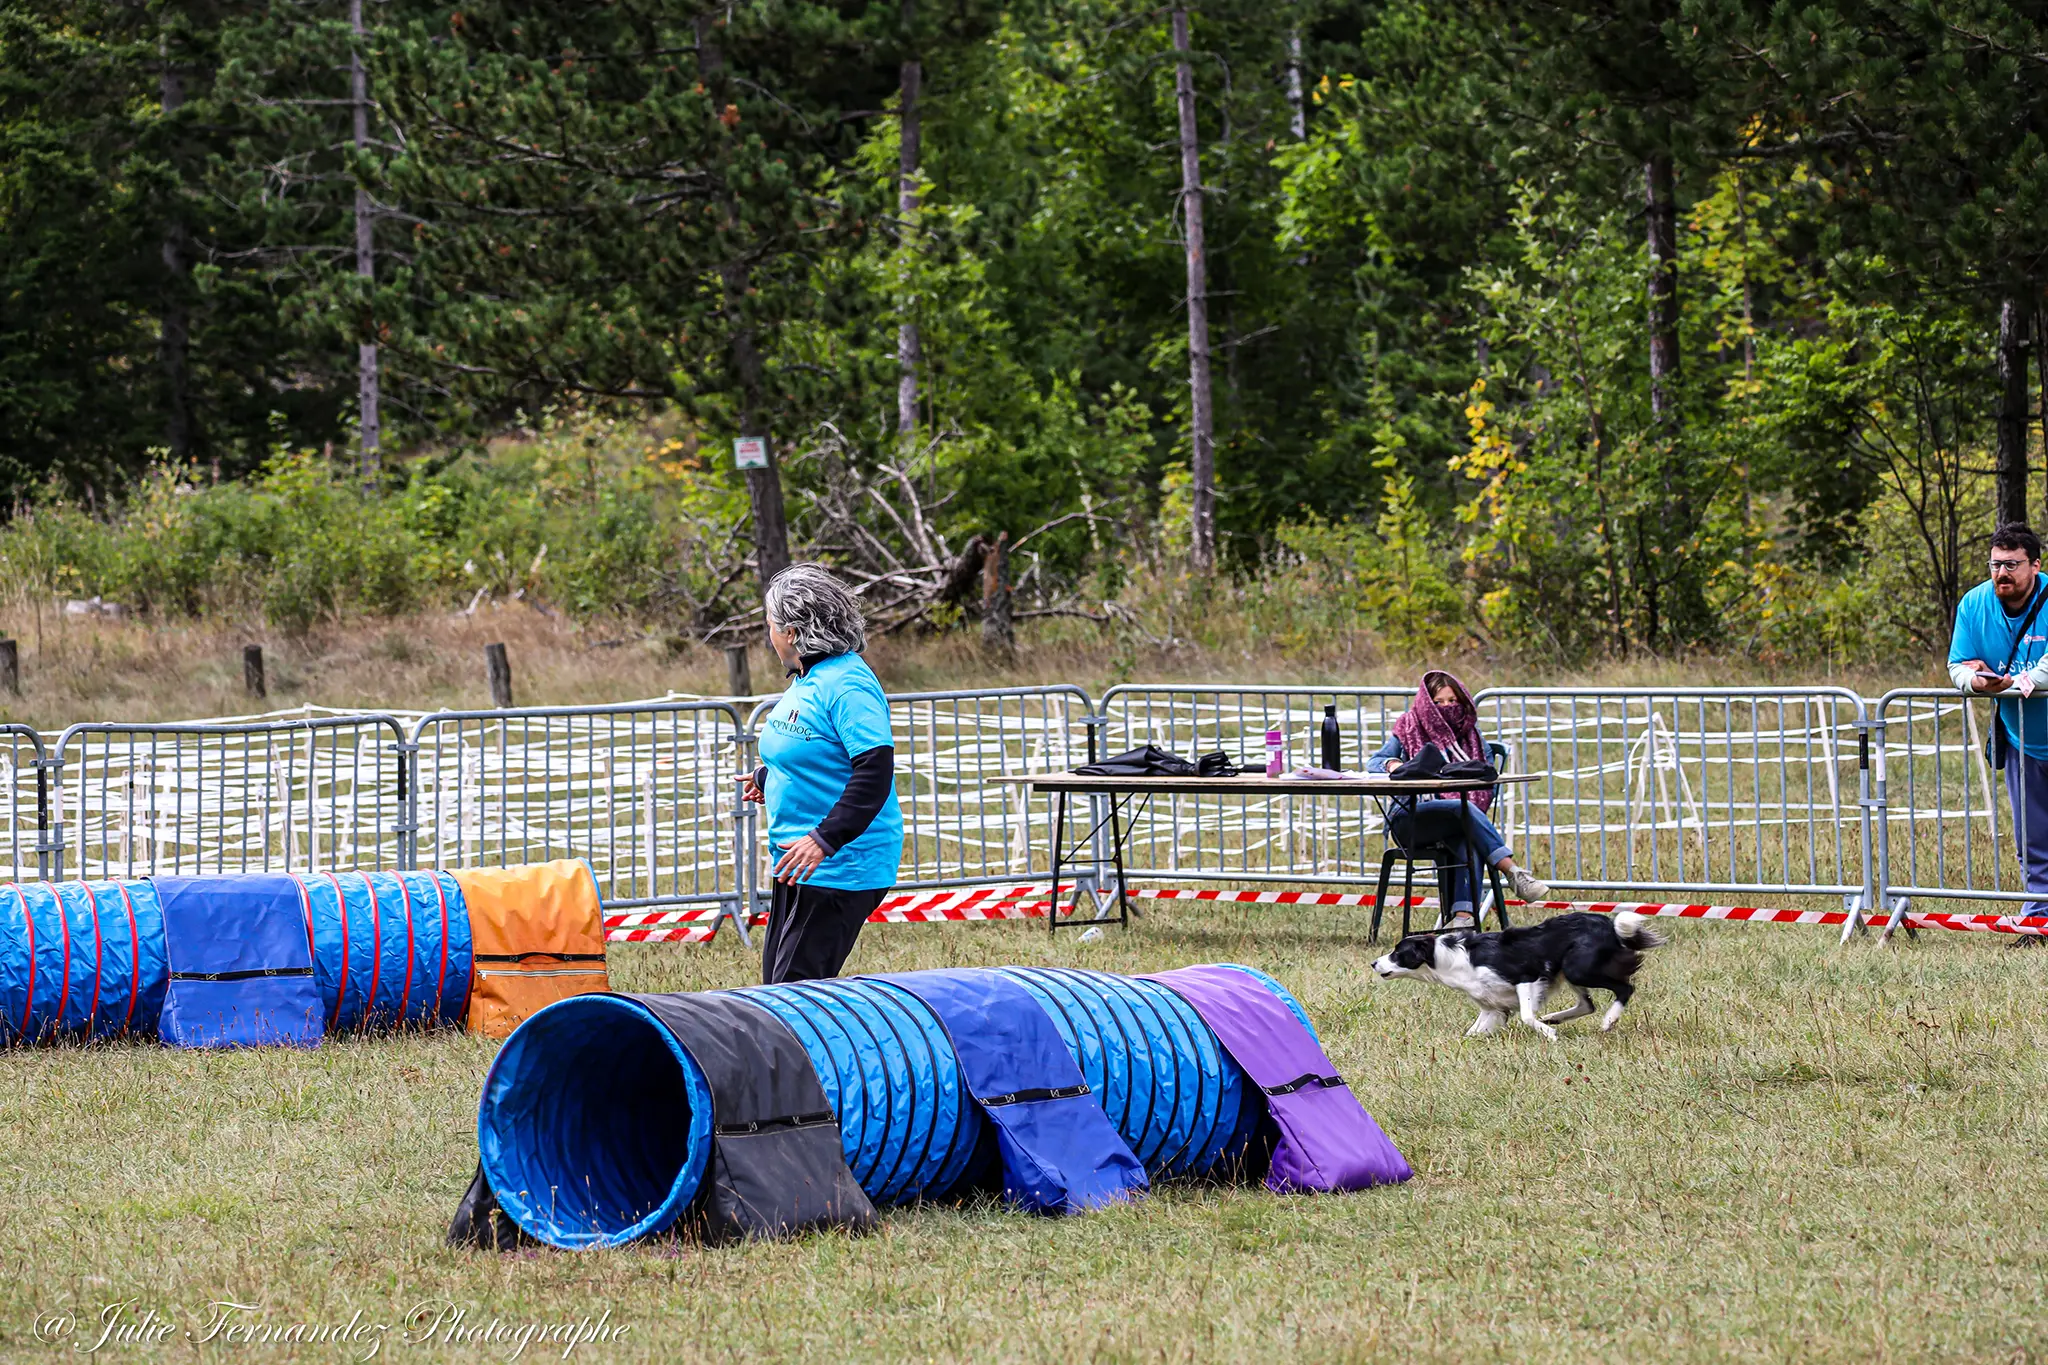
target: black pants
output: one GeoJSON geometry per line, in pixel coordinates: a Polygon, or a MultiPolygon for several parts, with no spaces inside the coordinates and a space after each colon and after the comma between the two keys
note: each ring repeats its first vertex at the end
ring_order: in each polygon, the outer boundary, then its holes
{"type": "Polygon", "coordinates": [[[887,889],[843,890],[775,881],[772,887],[770,917],[764,933],[762,956],[762,984],[772,984],[836,977],[853,948],[862,925],[885,897],[887,889]]]}

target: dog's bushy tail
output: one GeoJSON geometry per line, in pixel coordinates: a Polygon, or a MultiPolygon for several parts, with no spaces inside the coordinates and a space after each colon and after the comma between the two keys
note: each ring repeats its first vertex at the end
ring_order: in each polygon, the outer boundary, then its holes
{"type": "Polygon", "coordinates": [[[1614,928],[1623,945],[1642,952],[1662,946],[1668,942],[1668,938],[1651,926],[1648,917],[1632,911],[1621,911],[1614,916],[1614,928]]]}

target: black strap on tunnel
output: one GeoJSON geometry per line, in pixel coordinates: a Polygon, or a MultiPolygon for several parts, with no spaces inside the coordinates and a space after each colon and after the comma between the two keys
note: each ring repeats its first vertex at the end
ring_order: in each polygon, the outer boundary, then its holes
{"type": "Polygon", "coordinates": [[[1047,1100],[1079,1097],[1091,1093],[1090,1087],[1085,1083],[1062,1087],[1028,1089],[1007,1094],[983,1098],[979,1101],[986,1109],[1019,1103],[1029,1103],[1047,1100]]]}
{"type": "Polygon", "coordinates": [[[834,1115],[829,1109],[818,1112],[774,1119],[754,1120],[743,1123],[717,1124],[714,1128],[714,1134],[721,1137],[746,1136],[785,1129],[819,1126],[837,1123],[834,1115]]]}
{"type": "Polygon", "coordinates": [[[809,1056],[790,1029],[769,1011],[739,996],[722,992],[631,996],[665,1025],[703,1071],[713,1102],[713,1151],[695,1213],[706,1241],[780,1237],[827,1225],[863,1230],[874,1224],[874,1208],[844,1162],[840,1130],[809,1056]]]}
{"type": "Polygon", "coordinates": [[[1336,1088],[1346,1084],[1339,1075],[1319,1075],[1315,1073],[1307,1073],[1293,1080],[1277,1086],[1263,1087],[1264,1093],[1273,1096],[1282,1096],[1294,1093],[1312,1085],[1323,1088],[1336,1088]]]}
{"type": "Polygon", "coordinates": [[[310,967],[283,967],[246,969],[217,972],[170,972],[167,979],[174,981],[229,982],[255,979],[312,976],[314,970],[310,967]]]}

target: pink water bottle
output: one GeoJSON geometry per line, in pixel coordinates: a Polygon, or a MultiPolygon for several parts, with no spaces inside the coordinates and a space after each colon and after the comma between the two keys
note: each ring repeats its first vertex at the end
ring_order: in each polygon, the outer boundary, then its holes
{"type": "Polygon", "coordinates": [[[1280,729],[1268,729],[1266,733],[1266,745],[1268,756],[1266,767],[1266,777],[1275,778],[1282,776],[1286,768],[1286,753],[1285,732],[1280,729]]]}

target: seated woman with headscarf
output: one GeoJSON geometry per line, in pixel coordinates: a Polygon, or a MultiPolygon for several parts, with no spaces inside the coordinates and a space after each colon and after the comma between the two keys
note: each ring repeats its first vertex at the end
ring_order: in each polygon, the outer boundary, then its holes
{"type": "MultiPolygon", "coordinates": [[[[1452,797],[1400,798],[1389,804],[1388,831],[1403,848],[1469,843],[1483,863],[1498,866],[1507,875],[1514,895],[1525,901],[1549,901],[1553,890],[1515,863],[1506,842],[1487,815],[1494,793],[1491,789],[1471,793],[1466,801],[1452,797]]],[[[1409,709],[1396,721],[1387,742],[1367,761],[1367,771],[1397,776],[1402,765],[1415,759],[1427,745],[1435,745],[1447,763],[1473,759],[1487,761],[1488,751],[1478,726],[1477,708],[1461,681],[1444,670],[1428,670],[1409,709]]],[[[1439,867],[1439,880],[1450,927],[1468,927],[1474,924],[1475,899],[1464,864],[1439,867]]]]}

